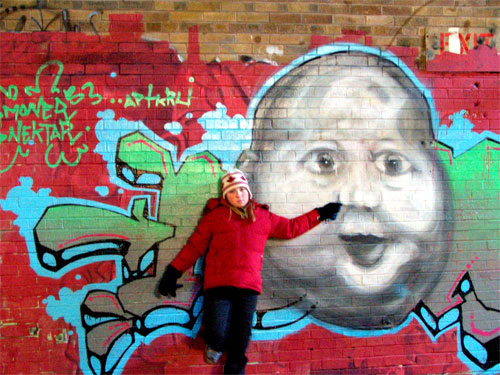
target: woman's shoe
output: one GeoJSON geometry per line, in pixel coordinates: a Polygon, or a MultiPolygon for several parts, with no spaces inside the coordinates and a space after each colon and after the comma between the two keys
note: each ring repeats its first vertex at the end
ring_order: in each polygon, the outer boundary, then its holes
{"type": "Polygon", "coordinates": [[[222,355],[222,352],[219,352],[214,350],[208,345],[206,345],[205,352],[205,361],[210,364],[216,364],[219,360],[222,355]]]}

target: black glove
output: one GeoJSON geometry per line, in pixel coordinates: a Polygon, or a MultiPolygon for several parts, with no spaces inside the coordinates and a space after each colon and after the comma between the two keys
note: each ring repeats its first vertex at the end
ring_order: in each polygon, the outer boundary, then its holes
{"type": "Polygon", "coordinates": [[[181,272],[174,267],[169,264],[165,269],[165,270],[160,280],[158,288],[158,292],[162,295],[166,296],[171,295],[172,297],[176,297],[176,290],[184,285],[181,284],[177,284],[177,280],[182,276],[182,272],[181,272]]]}
{"type": "Polygon", "coordinates": [[[341,203],[329,203],[321,207],[315,209],[319,212],[319,221],[332,221],[336,219],[338,212],[339,212],[342,205],[341,203]]]}

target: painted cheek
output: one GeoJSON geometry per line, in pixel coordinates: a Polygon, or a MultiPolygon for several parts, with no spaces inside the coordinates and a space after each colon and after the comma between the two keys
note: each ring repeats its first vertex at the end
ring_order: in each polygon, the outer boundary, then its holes
{"type": "MultiPolygon", "coordinates": [[[[384,189],[382,196],[382,201],[381,210],[389,220],[396,224],[397,227],[400,228],[400,232],[419,233],[427,232],[433,230],[437,224],[436,201],[436,196],[434,191],[434,186],[424,185],[425,189],[392,191],[388,189],[384,189]]],[[[414,182],[414,187],[418,187],[419,182],[414,182]]]]}

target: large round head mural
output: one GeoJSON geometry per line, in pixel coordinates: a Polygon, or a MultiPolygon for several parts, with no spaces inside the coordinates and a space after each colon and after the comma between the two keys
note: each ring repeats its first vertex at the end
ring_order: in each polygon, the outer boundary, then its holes
{"type": "Polygon", "coordinates": [[[241,156],[240,165],[251,177],[253,193],[257,200],[269,204],[274,213],[290,217],[329,202],[339,202],[343,205],[337,221],[321,225],[300,238],[288,241],[270,240],[266,249],[263,274],[264,294],[259,305],[262,310],[295,304],[321,321],[351,328],[374,329],[396,326],[404,320],[412,308],[432,290],[447,262],[447,235],[452,224],[446,177],[435,155],[433,144],[434,111],[432,100],[425,89],[402,63],[372,49],[361,47],[357,50],[353,46],[334,49],[325,48],[292,64],[276,76],[263,88],[250,108],[249,114],[253,119],[253,141],[250,149],[241,156]]]}

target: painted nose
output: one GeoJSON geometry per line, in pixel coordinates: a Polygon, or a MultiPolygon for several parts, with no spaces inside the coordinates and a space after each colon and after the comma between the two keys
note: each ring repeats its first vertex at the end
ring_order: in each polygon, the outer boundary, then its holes
{"type": "Polygon", "coordinates": [[[341,186],[339,199],[342,204],[359,207],[371,210],[377,207],[381,201],[381,193],[377,182],[381,179],[376,169],[370,167],[369,162],[354,162],[349,171],[349,174],[345,183],[341,186]]]}

